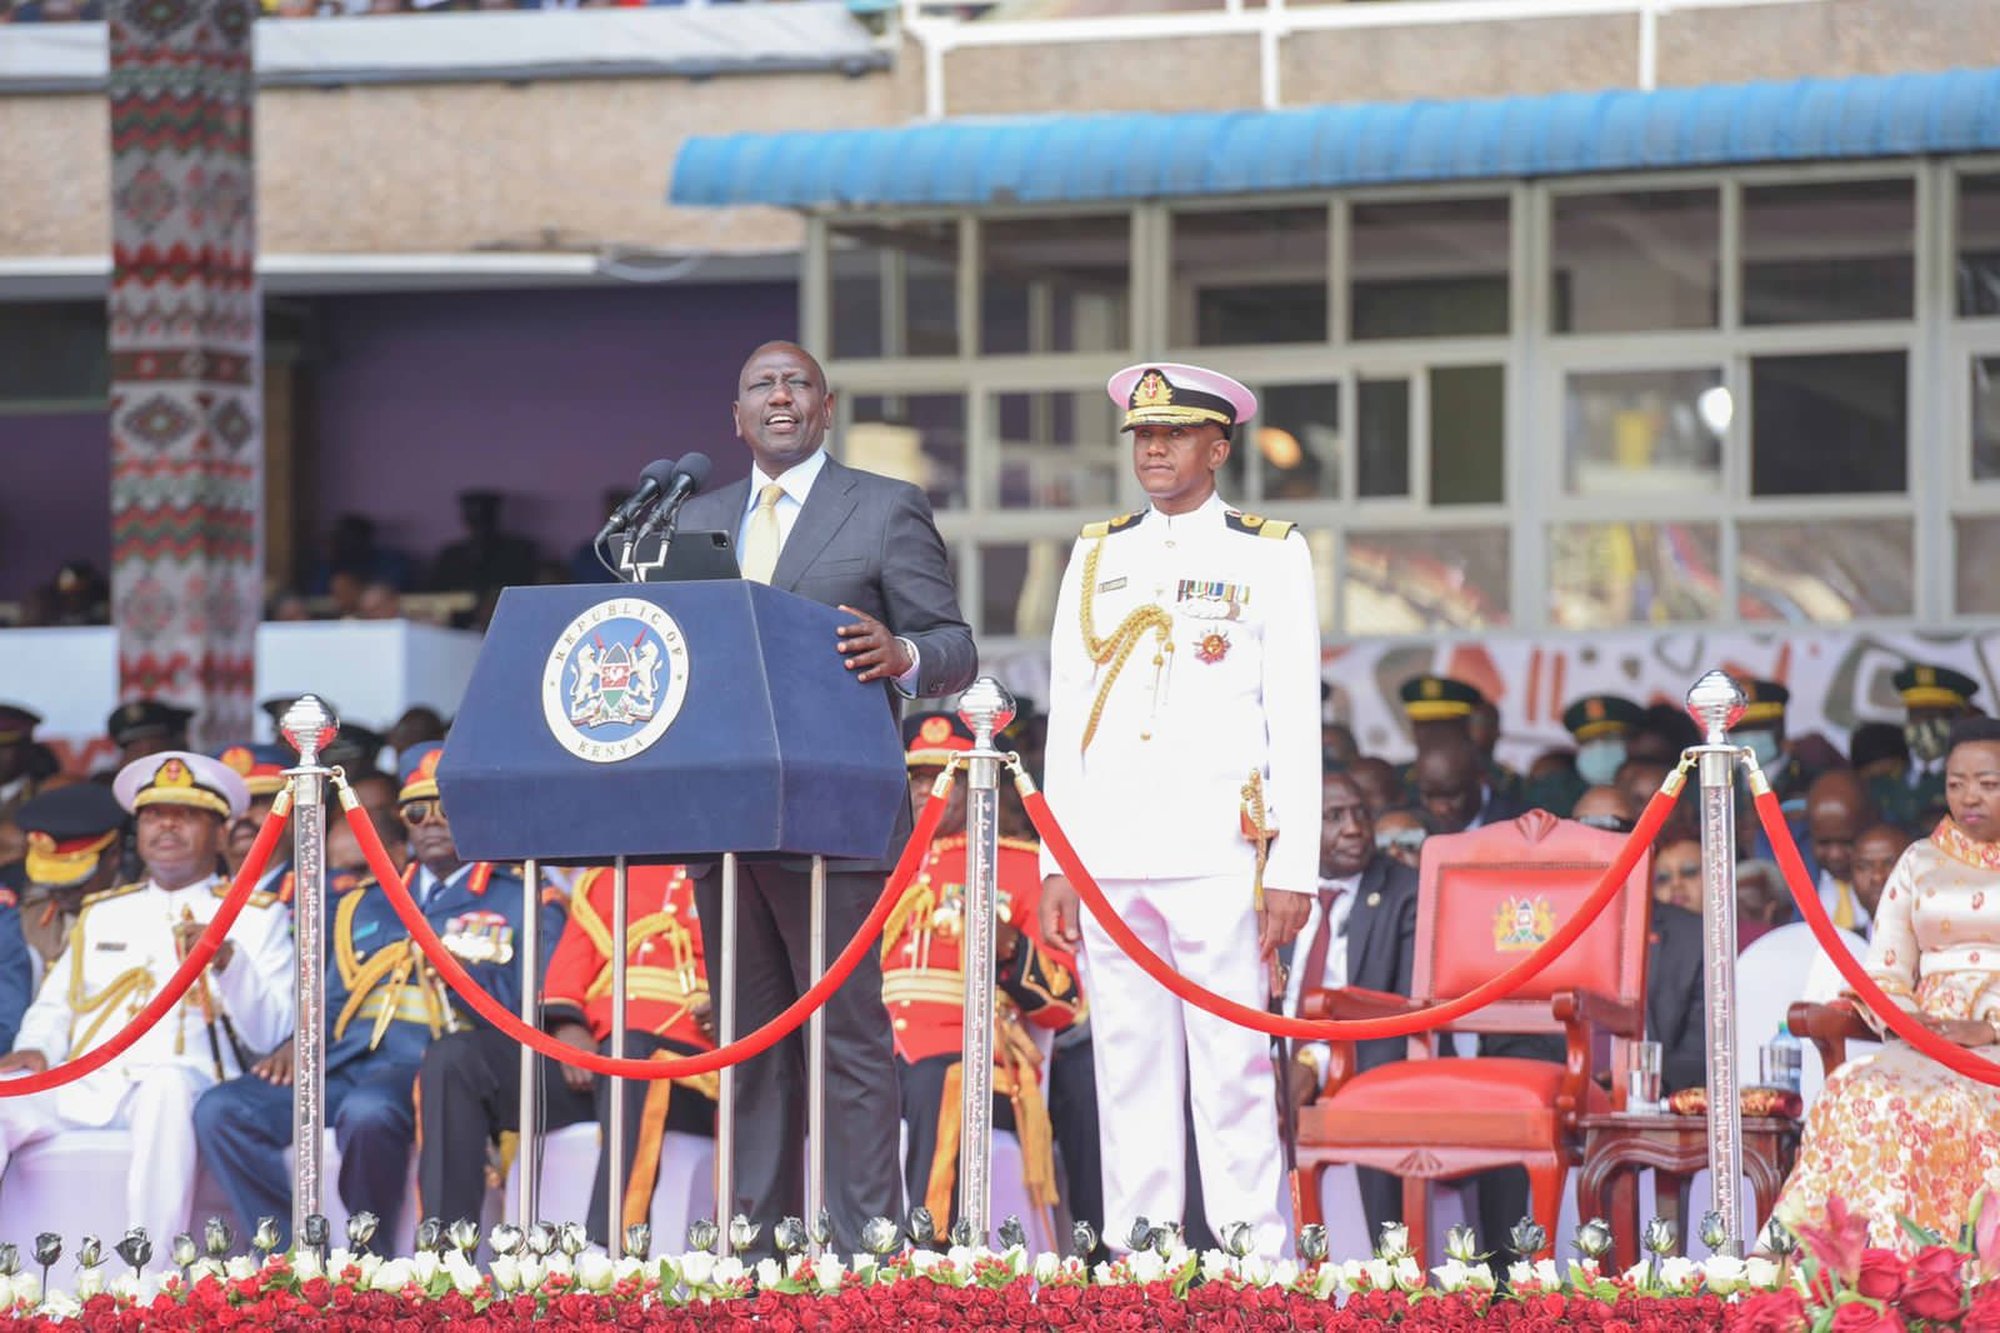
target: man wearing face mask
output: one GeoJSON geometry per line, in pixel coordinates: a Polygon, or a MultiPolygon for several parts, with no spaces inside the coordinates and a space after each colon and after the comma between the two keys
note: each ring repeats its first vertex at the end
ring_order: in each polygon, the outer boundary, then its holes
{"type": "Polygon", "coordinates": [[[1906,711],[1903,733],[1909,752],[1909,760],[1901,774],[1884,774],[1870,779],[1870,794],[1890,822],[1907,828],[1928,830],[1945,812],[1943,768],[1949,733],[1954,720],[1972,712],[1971,700],[1980,687],[1975,679],[1945,666],[1910,664],[1892,678],[1906,711]]]}
{"type": "Polygon", "coordinates": [[[1588,695],[1574,701],[1563,711],[1562,722],[1577,744],[1575,770],[1559,772],[1533,785],[1525,803],[1561,817],[1571,817],[1578,799],[1589,789],[1612,784],[1627,756],[1627,740],[1645,719],[1645,710],[1634,701],[1613,694],[1588,695]]]}

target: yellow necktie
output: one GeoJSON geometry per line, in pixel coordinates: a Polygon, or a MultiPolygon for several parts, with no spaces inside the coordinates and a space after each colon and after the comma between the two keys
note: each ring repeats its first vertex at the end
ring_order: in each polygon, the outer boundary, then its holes
{"type": "Polygon", "coordinates": [[[1836,899],[1836,907],[1832,917],[1834,924],[1841,929],[1855,929],[1857,921],[1857,902],[1848,883],[1835,879],[1836,899]]]}
{"type": "Polygon", "coordinates": [[[769,584],[778,558],[780,541],[777,506],[785,493],[781,484],[773,482],[765,485],[759,493],[759,501],[748,522],[742,549],[741,570],[746,580],[769,584]]]}

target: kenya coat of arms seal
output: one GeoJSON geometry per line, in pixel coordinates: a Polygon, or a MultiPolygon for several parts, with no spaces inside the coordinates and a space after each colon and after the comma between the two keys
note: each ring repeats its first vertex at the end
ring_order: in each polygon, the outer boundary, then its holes
{"type": "Polygon", "coordinates": [[[595,763],[616,763],[642,753],[662,737],[678,715],[686,696],[689,660],[686,640],[675,621],[663,608],[638,598],[615,598],[594,605],[571,622],[556,639],[543,671],[542,698],[545,720],[555,740],[576,757],[595,763]]]}

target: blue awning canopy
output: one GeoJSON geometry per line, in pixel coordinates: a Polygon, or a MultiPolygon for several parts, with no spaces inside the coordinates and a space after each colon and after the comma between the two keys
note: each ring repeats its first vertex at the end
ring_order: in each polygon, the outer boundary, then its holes
{"type": "Polygon", "coordinates": [[[691,137],[675,163],[670,199],[681,205],[763,204],[805,209],[1076,203],[1761,163],[1864,159],[2000,149],[2000,68],[1935,73],[1391,104],[1346,104],[1268,111],[1052,116],[939,122],[890,128],[691,137]]]}

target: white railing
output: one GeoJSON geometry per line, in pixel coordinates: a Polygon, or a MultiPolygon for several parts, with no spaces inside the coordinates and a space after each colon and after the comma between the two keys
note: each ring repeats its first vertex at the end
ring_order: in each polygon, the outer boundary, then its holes
{"type": "Polygon", "coordinates": [[[1638,23],[1635,84],[1646,91],[1656,87],[1658,72],[1658,27],[1661,16],[1678,10],[1762,7],[1781,4],[1824,4],[1828,0],[1398,0],[1368,3],[1321,3],[1298,9],[1278,0],[1251,7],[1242,0],[1222,0],[1218,9],[1012,20],[995,11],[973,21],[929,11],[941,7],[957,8],[948,0],[901,0],[901,27],[921,45],[925,67],[925,116],[940,120],[946,109],[945,58],[951,51],[972,48],[1185,38],[1254,36],[1258,38],[1261,102],[1267,110],[1283,106],[1280,57],[1282,41],[1293,33],[1544,20],[1592,16],[1636,16],[1638,23]]]}

